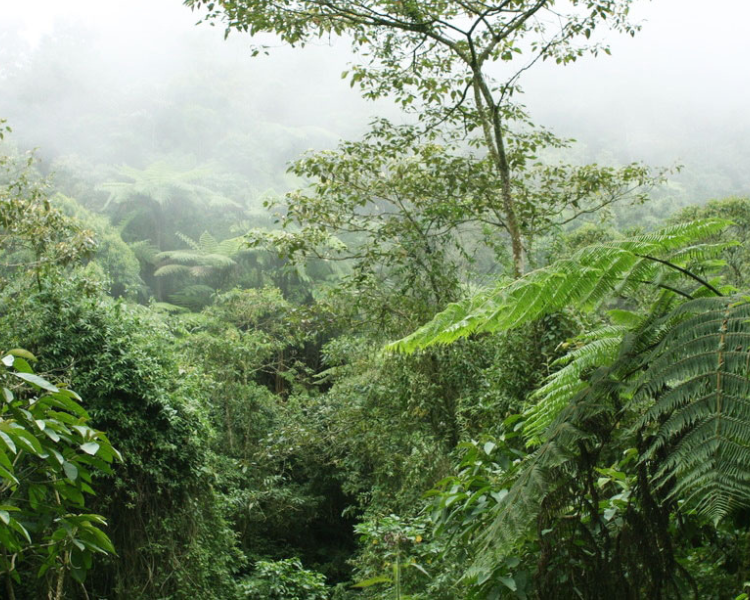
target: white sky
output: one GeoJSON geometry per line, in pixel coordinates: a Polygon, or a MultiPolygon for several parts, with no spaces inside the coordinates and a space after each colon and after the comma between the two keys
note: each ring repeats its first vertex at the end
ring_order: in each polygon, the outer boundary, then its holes
{"type": "MultiPolygon", "coordinates": [[[[612,39],[614,56],[588,60],[566,68],[543,68],[529,74],[527,88],[538,85],[544,97],[560,85],[573,90],[592,77],[599,80],[600,86],[593,85],[596,94],[606,97],[637,84],[646,95],[654,85],[689,102],[691,96],[703,97],[707,91],[720,93],[725,101],[746,104],[750,96],[750,35],[746,32],[750,21],[750,0],[639,0],[635,5],[634,14],[645,21],[643,31],[634,39],[612,39]]],[[[0,19],[16,22],[24,37],[33,43],[52,30],[56,20],[79,22],[102,31],[120,31],[138,43],[177,31],[189,33],[197,19],[179,0],[0,0],[0,19]]],[[[222,33],[216,29],[217,41],[222,33]]]]}
{"type": "MultiPolygon", "coordinates": [[[[686,122],[706,122],[750,133],[750,35],[746,32],[750,21],[750,0],[637,0],[633,15],[644,22],[643,31],[634,38],[611,37],[613,56],[585,59],[570,66],[538,65],[521,80],[526,92],[524,100],[536,121],[554,126],[562,135],[575,135],[575,124],[583,119],[591,123],[610,123],[637,120],[640,127],[657,129],[671,118],[675,128],[686,122]]],[[[205,24],[196,30],[194,26],[199,17],[181,4],[181,0],[0,0],[0,24],[12,23],[32,43],[53,30],[54,22],[80,23],[99,32],[102,37],[123,36],[125,49],[132,48],[132,56],[145,53],[163,57],[179,45],[170,43],[172,38],[206,37],[208,28],[205,24]]],[[[278,76],[299,82],[300,94],[317,85],[319,94],[351,99],[352,106],[358,101],[345,82],[339,81],[338,74],[345,59],[341,50],[326,48],[310,49],[288,53],[283,64],[277,54],[263,60],[278,66],[278,76]],[[283,69],[293,68],[289,76],[283,69]]],[[[223,31],[218,27],[213,30],[216,44],[223,44],[223,31]]]]}

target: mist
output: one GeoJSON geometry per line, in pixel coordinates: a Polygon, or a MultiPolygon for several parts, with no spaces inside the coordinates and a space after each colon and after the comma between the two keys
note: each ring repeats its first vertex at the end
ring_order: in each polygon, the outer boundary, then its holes
{"type": "MultiPolygon", "coordinates": [[[[72,155],[93,165],[126,164],[142,167],[165,154],[186,164],[216,161],[248,178],[255,192],[271,187],[280,191],[291,185],[284,173],[288,163],[307,149],[322,149],[361,135],[374,115],[398,116],[388,102],[367,103],[339,76],[352,55],[341,39],[293,50],[279,45],[267,55],[251,56],[251,39],[233,32],[226,41],[222,28],[196,23],[201,17],[177,2],[74,1],[63,6],[53,1],[32,0],[5,6],[0,31],[0,113],[15,130],[14,141],[22,148],[37,148],[45,169],[58,168],[72,155]]],[[[750,99],[750,83],[742,60],[750,54],[750,42],[741,28],[750,16],[750,6],[738,0],[724,0],[710,13],[696,0],[665,0],[636,3],[635,17],[644,27],[634,39],[609,36],[613,56],[586,57],[568,67],[540,63],[523,78],[524,102],[535,121],[578,141],[577,154],[585,159],[618,164],[639,161],[661,166],[683,165],[683,172],[674,179],[683,203],[750,193],[750,178],[745,167],[750,157],[750,117],[745,107],[750,99]]]]}

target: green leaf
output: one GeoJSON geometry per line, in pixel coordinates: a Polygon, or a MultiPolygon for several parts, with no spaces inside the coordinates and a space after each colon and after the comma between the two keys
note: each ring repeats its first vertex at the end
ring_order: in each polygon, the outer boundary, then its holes
{"type": "Polygon", "coordinates": [[[78,469],[75,464],[68,461],[63,462],[63,469],[66,475],[71,481],[75,481],[78,476],[78,469]]]}
{"type": "Polygon", "coordinates": [[[514,579],[510,577],[506,577],[502,576],[498,578],[502,583],[512,591],[517,591],[517,585],[514,579]]]}
{"type": "Polygon", "coordinates": [[[720,232],[730,225],[730,220],[708,219],[664,228],[658,231],[608,243],[589,246],[579,251],[571,258],[560,260],[547,267],[535,270],[516,280],[502,282],[491,292],[483,292],[465,300],[451,304],[429,322],[408,336],[386,346],[386,351],[408,353],[436,345],[445,345],[473,334],[506,331],[529,323],[545,315],[569,307],[589,312],[597,308],[606,298],[643,286],[644,282],[657,281],[664,282],[677,279],[679,283],[695,285],[696,281],[674,265],[667,264],[671,255],[689,252],[692,260],[713,258],[716,253],[724,250],[725,245],[698,243],[720,232]]]}
{"type": "Polygon", "coordinates": [[[9,433],[15,440],[18,445],[23,447],[33,454],[41,458],[46,458],[48,454],[34,435],[25,429],[18,427],[14,427],[9,433]]]}
{"type": "Polygon", "coordinates": [[[18,480],[10,470],[3,466],[0,466],[0,477],[7,480],[11,481],[18,486],[19,482],[18,480]]]}
{"type": "Polygon", "coordinates": [[[56,393],[60,391],[58,388],[43,378],[35,374],[31,373],[22,373],[13,373],[13,375],[38,387],[39,388],[46,390],[50,392],[56,393]]]}
{"type": "Polygon", "coordinates": [[[89,442],[80,446],[81,450],[90,455],[95,455],[101,446],[95,442],[89,442]]]}
{"type": "Polygon", "coordinates": [[[30,374],[33,374],[33,370],[29,363],[24,359],[17,356],[14,360],[13,365],[14,369],[18,372],[30,374]]]}
{"type": "Polygon", "coordinates": [[[0,438],[8,448],[14,455],[18,452],[15,444],[11,438],[4,432],[0,431],[0,438]]]}
{"type": "Polygon", "coordinates": [[[46,436],[50,438],[53,442],[58,443],[61,439],[59,435],[51,428],[48,427],[43,430],[46,436]]]}
{"type": "Polygon", "coordinates": [[[26,359],[28,361],[36,363],[37,359],[34,354],[26,350],[18,348],[15,348],[8,351],[8,354],[12,355],[15,357],[26,359]]]}
{"type": "Polygon", "coordinates": [[[29,534],[25,527],[20,523],[14,519],[10,521],[10,527],[14,530],[21,534],[26,540],[31,545],[31,539],[29,534]]]}

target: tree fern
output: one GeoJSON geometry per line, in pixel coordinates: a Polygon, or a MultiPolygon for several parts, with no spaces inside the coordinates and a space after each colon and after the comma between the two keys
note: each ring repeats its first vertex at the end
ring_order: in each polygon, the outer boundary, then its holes
{"type": "Polygon", "coordinates": [[[225,270],[236,264],[234,257],[241,252],[243,245],[242,238],[229,239],[218,242],[209,232],[204,232],[197,241],[190,238],[178,232],[177,235],[188,245],[190,249],[167,251],[157,254],[155,258],[163,263],[155,272],[155,276],[166,276],[185,273],[197,277],[205,277],[217,271],[225,270]]]}
{"type": "Polygon", "coordinates": [[[179,200],[211,206],[229,206],[240,207],[238,203],[214,191],[202,184],[212,175],[211,169],[201,168],[184,171],[176,169],[168,163],[162,161],[150,164],[146,169],[141,170],[125,165],[116,168],[117,176],[122,180],[102,183],[98,189],[108,192],[109,196],[104,207],[105,211],[111,204],[122,204],[144,199],[163,206],[179,200]]]}
{"type": "Polygon", "coordinates": [[[169,300],[174,305],[186,307],[192,310],[198,310],[207,305],[216,291],[210,286],[199,284],[186,286],[178,292],[170,295],[169,300]]]}
{"type": "Polygon", "coordinates": [[[566,485],[566,480],[575,476],[575,458],[579,444],[596,437],[596,433],[586,426],[587,422],[594,421],[605,414],[614,412],[611,404],[603,400],[616,393],[617,381],[611,377],[611,369],[602,369],[592,379],[591,384],[577,394],[574,399],[562,409],[548,429],[543,443],[516,466],[508,478],[507,493],[490,510],[487,523],[479,538],[481,549],[476,566],[481,568],[482,564],[498,555],[507,552],[537,517],[546,498],[552,494],[557,487],[566,485]]]}
{"type": "Polygon", "coordinates": [[[728,245],[699,243],[728,224],[721,221],[703,221],[621,241],[586,248],[572,257],[451,306],[413,335],[390,346],[391,350],[410,352],[477,332],[510,329],[566,305],[590,310],[613,296],[634,294],[645,286],[662,290],[645,315],[622,310],[609,311],[612,324],[574,339],[569,353],[557,362],[558,369],[529,399],[534,403],[524,414],[523,432],[535,449],[508,470],[501,493],[483,517],[477,559],[467,575],[485,572],[536,524],[562,522],[566,519],[598,519],[599,503],[582,510],[570,494],[593,495],[578,479],[591,476],[600,452],[616,450],[615,440],[640,453],[632,468],[637,474],[636,492],[644,506],[675,506],[719,519],[742,507],[750,507],[750,302],[746,296],[724,294],[728,288],[710,274],[722,264],[718,257],[728,245]],[[559,494],[564,501],[553,501],[559,494]]]}
{"type": "Polygon", "coordinates": [[[147,264],[154,264],[156,261],[156,257],[159,252],[158,248],[148,240],[142,240],[127,244],[139,260],[140,261],[147,264]]]}

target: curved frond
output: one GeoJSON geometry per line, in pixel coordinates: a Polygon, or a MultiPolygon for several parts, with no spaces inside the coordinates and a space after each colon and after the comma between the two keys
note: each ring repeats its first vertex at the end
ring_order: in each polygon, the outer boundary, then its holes
{"type": "Polygon", "coordinates": [[[594,309],[614,293],[646,284],[672,289],[674,293],[685,293],[665,283],[669,279],[679,278],[706,286],[711,284],[682,269],[680,264],[688,259],[684,248],[691,247],[689,256],[692,261],[699,260],[703,257],[713,259],[718,251],[716,244],[698,244],[700,240],[710,237],[729,225],[726,220],[710,219],[665,228],[656,232],[587,247],[579,251],[571,258],[558,261],[547,267],[533,271],[514,281],[501,283],[491,292],[450,305],[430,322],[410,335],[387,346],[387,350],[408,353],[437,344],[447,344],[476,332],[491,332],[511,329],[566,307],[575,307],[584,311],[594,309]]]}
{"type": "Polygon", "coordinates": [[[257,249],[251,249],[246,246],[243,237],[238,238],[231,238],[221,241],[215,251],[215,253],[221,254],[232,257],[243,251],[253,250],[254,251],[257,249]]]}
{"type": "Polygon", "coordinates": [[[128,245],[135,255],[140,261],[152,264],[156,262],[159,251],[157,247],[148,240],[143,240],[130,243],[128,245]]]}
{"type": "Polygon", "coordinates": [[[200,244],[188,236],[180,232],[175,232],[175,235],[180,238],[183,242],[195,251],[200,253],[201,249],[200,244]]]}
{"type": "Polygon", "coordinates": [[[188,250],[174,250],[172,251],[167,251],[161,252],[156,255],[156,260],[170,260],[185,264],[200,262],[203,257],[199,252],[188,250]]]}
{"type": "Polygon", "coordinates": [[[174,314],[185,313],[190,311],[186,307],[180,306],[165,302],[152,302],[150,305],[151,308],[158,311],[163,312],[174,314]]]}
{"type": "Polygon", "coordinates": [[[154,275],[159,277],[168,276],[179,274],[186,274],[190,272],[190,267],[185,265],[175,264],[168,264],[158,268],[154,273],[154,275]]]}
{"type": "Polygon", "coordinates": [[[629,328],[622,326],[609,326],[579,337],[583,345],[573,350],[554,363],[562,367],[548,377],[543,385],[531,394],[530,399],[535,404],[525,412],[524,435],[533,442],[541,436],[564,407],[568,405],[576,395],[588,387],[589,383],[583,379],[585,373],[605,365],[611,364],[618,355],[623,337],[629,328]]]}
{"type": "Polygon", "coordinates": [[[618,383],[612,379],[610,371],[605,369],[592,378],[591,383],[574,398],[556,417],[548,429],[545,441],[515,468],[512,482],[506,494],[491,511],[491,522],[487,525],[481,538],[485,551],[479,554],[490,556],[495,552],[507,551],[512,545],[536,519],[546,498],[553,494],[557,486],[565,485],[566,478],[574,475],[575,469],[572,465],[580,442],[596,437],[588,428],[589,423],[612,413],[613,409],[608,399],[617,392],[618,383]]]}
{"type": "Polygon", "coordinates": [[[228,268],[236,264],[232,258],[221,254],[207,254],[201,256],[198,262],[200,266],[210,267],[217,269],[223,269],[228,268]]]}
{"type": "Polygon", "coordinates": [[[199,239],[199,247],[201,252],[207,254],[214,254],[218,253],[219,245],[215,238],[207,231],[204,231],[201,235],[199,239]]]}

